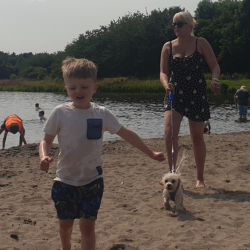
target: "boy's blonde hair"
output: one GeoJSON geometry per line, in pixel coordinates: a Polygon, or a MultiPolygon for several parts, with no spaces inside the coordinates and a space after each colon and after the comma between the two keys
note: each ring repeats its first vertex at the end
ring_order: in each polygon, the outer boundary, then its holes
{"type": "Polygon", "coordinates": [[[82,59],[72,58],[73,57],[68,57],[63,61],[62,66],[63,77],[66,78],[82,78],[86,79],[87,78],[92,78],[95,82],[97,79],[97,68],[95,64],[93,62],[83,58],[82,59]]]}
{"type": "Polygon", "coordinates": [[[242,85],[240,89],[246,89],[246,86],[244,84],[243,87],[242,85]]]}
{"type": "Polygon", "coordinates": [[[192,30],[191,28],[191,35],[194,36],[193,30],[196,23],[195,19],[192,16],[189,12],[179,12],[175,14],[173,18],[173,22],[175,23],[179,21],[185,22],[186,23],[191,26],[192,30]]]}

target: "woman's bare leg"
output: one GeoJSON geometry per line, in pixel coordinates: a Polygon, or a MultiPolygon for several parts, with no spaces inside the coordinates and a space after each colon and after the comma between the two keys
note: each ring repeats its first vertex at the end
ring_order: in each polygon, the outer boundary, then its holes
{"type": "Polygon", "coordinates": [[[206,154],[206,147],[203,136],[204,124],[204,122],[196,122],[189,120],[190,133],[192,141],[197,171],[197,177],[196,188],[203,188],[205,187],[204,178],[203,173],[204,175],[204,170],[206,154]]]}

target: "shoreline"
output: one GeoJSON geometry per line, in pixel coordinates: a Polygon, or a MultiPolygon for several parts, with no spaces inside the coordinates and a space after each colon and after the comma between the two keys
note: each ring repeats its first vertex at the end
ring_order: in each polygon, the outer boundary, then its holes
{"type": "MultiPolygon", "coordinates": [[[[204,173],[206,188],[202,189],[195,189],[196,177],[196,172],[190,135],[179,136],[179,150],[180,154],[185,150],[189,155],[181,170],[184,188],[184,204],[186,211],[180,212],[178,217],[170,217],[163,206],[162,187],[159,183],[161,176],[168,171],[167,161],[159,163],[152,160],[123,140],[107,141],[103,143],[104,176],[105,189],[101,206],[96,223],[97,250],[116,250],[120,249],[131,250],[156,250],[177,249],[181,250],[222,249],[250,249],[248,230],[250,226],[250,218],[245,215],[250,213],[250,185],[249,181],[250,167],[250,131],[246,132],[235,132],[216,135],[212,134],[204,136],[207,148],[207,154],[204,173]]],[[[39,170],[38,142],[18,147],[12,147],[0,152],[0,185],[1,195],[0,212],[1,216],[0,233],[0,250],[54,250],[60,248],[60,243],[56,213],[50,194],[56,169],[56,161],[59,150],[57,144],[53,144],[51,155],[55,158],[48,173],[39,170]]],[[[165,151],[164,138],[143,139],[152,150],[159,151],[165,151]]],[[[74,226],[72,237],[72,249],[80,250],[80,235],[77,220],[74,226]]]]}
{"type": "MultiPolygon", "coordinates": [[[[250,133],[250,128],[249,126],[249,130],[233,132],[218,133],[204,134],[204,139],[206,143],[205,137],[214,136],[232,135],[240,133],[250,133]]],[[[103,140],[103,146],[105,146],[105,145],[116,141],[119,142],[123,142],[128,143],[123,140],[123,139],[118,136],[119,137],[112,140],[103,140]]],[[[146,141],[157,140],[164,140],[164,137],[159,137],[155,138],[140,138],[146,143],[148,142],[146,141]]],[[[5,150],[0,150],[0,158],[1,156],[1,152],[7,151],[8,150],[12,150],[12,149],[16,150],[20,147],[18,146],[12,146],[8,148],[3,149],[5,150]]],[[[41,143],[39,142],[34,142],[32,143],[27,143],[26,147],[27,146],[31,145],[30,146],[34,147],[34,145],[38,145],[41,143]]],[[[183,137],[190,137],[190,134],[184,134],[178,136],[178,140],[183,137]]],[[[53,143],[53,148],[58,147],[58,143],[53,143]]],[[[165,150],[165,148],[164,147],[161,151],[165,150]]],[[[26,145],[22,145],[23,148],[26,145]]],[[[152,150],[154,150],[153,147],[152,150]]],[[[41,139],[42,141],[42,138],[41,139]]]]}

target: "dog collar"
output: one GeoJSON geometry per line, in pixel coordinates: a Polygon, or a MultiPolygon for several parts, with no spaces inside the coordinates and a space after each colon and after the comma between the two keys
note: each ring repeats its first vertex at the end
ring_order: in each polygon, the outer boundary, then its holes
{"type": "Polygon", "coordinates": [[[170,192],[169,195],[171,200],[174,201],[175,201],[176,191],[174,192],[170,192]]]}

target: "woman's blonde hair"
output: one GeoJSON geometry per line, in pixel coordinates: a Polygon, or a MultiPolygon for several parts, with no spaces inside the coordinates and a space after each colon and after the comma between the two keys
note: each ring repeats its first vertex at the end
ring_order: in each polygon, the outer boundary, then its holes
{"type": "Polygon", "coordinates": [[[179,21],[180,21],[187,23],[190,27],[191,25],[191,35],[194,36],[193,30],[195,25],[196,25],[196,21],[195,20],[189,12],[179,12],[175,14],[173,18],[173,22],[175,23],[179,21]]]}
{"type": "Polygon", "coordinates": [[[240,89],[246,89],[246,86],[244,84],[243,87],[242,85],[240,89]]]}

